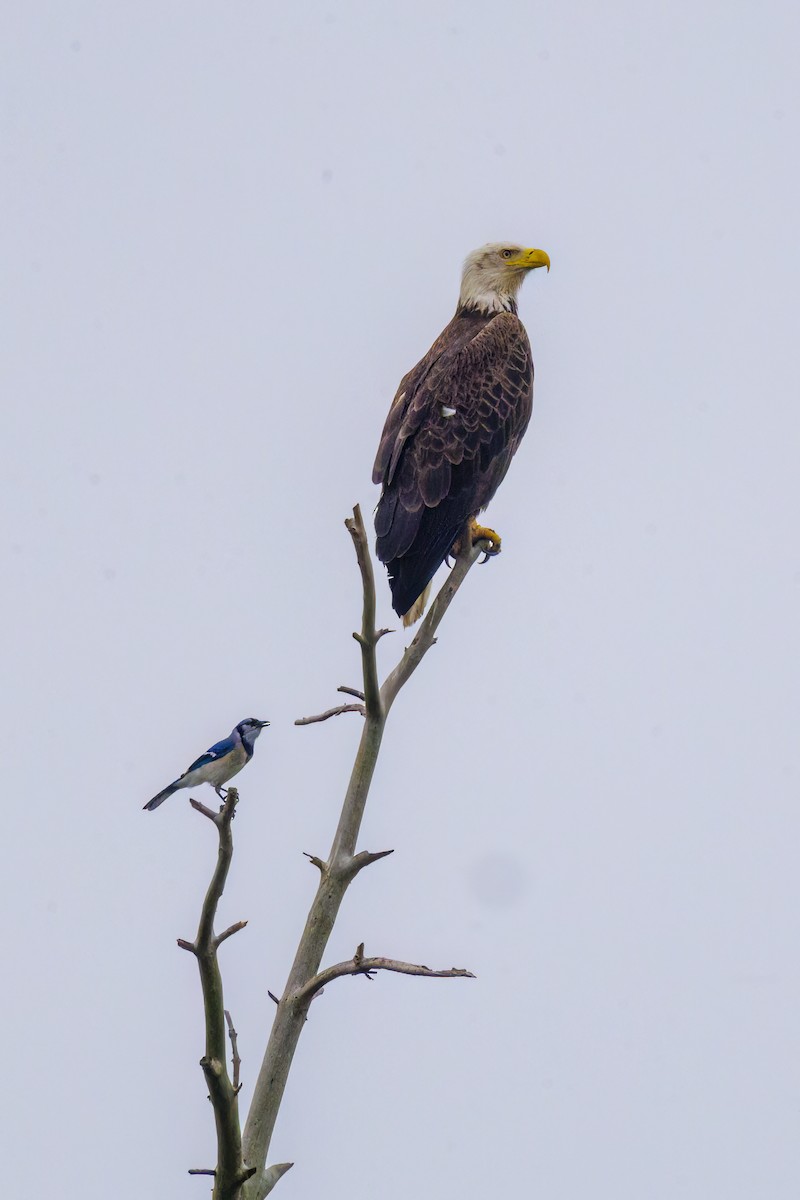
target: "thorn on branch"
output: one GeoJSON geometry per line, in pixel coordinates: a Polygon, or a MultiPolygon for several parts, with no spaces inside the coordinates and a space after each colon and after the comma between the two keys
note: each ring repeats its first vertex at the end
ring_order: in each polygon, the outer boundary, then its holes
{"type": "Polygon", "coordinates": [[[388,634],[395,632],[395,630],[385,627],[374,631],[370,636],[365,636],[358,632],[354,631],[352,635],[355,640],[365,649],[373,649],[381,638],[388,634]]]}
{"type": "Polygon", "coordinates": [[[272,993],[272,992],[268,990],[268,997],[274,1002],[277,1007],[280,1002],[277,996],[272,993]]]}
{"type": "Polygon", "coordinates": [[[308,858],[311,864],[318,868],[322,872],[327,871],[327,863],[318,857],[307,852],[302,853],[308,858]]]}

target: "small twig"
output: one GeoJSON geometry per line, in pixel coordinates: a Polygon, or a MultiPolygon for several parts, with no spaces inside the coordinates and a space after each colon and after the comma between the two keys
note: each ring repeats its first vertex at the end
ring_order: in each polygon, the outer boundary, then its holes
{"type": "Polygon", "coordinates": [[[320,972],[294,993],[294,1000],[299,1002],[311,998],[323,987],[333,980],[344,976],[362,974],[370,978],[378,971],[382,970],[409,975],[431,978],[475,978],[474,974],[466,969],[456,968],[434,970],[426,966],[408,963],[384,957],[365,958],[363,954],[363,943],[361,943],[351,960],[334,965],[320,972]]]}
{"type": "Polygon", "coordinates": [[[304,726],[325,721],[332,717],[352,712],[360,713],[362,716],[366,716],[366,709],[364,704],[357,703],[355,704],[348,704],[332,708],[320,714],[312,716],[296,719],[293,723],[297,726],[304,726]]]}
{"type": "Polygon", "coordinates": [[[338,692],[352,696],[364,702],[365,698],[363,691],[344,685],[340,685],[337,689],[338,692]]]}
{"type": "Polygon", "coordinates": [[[214,1177],[216,1173],[215,1169],[189,1169],[187,1174],[198,1176],[210,1176],[214,1177]]]}
{"type": "Polygon", "coordinates": [[[280,1003],[279,998],[275,994],[268,990],[268,996],[275,1004],[277,1007],[280,1003]]]}
{"type": "Polygon", "coordinates": [[[241,1061],[238,1051],[238,1036],[233,1024],[230,1012],[226,1009],[224,1014],[228,1029],[232,1052],[232,1069],[233,1073],[232,1082],[233,1088],[236,1095],[240,1090],[240,1069],[241,1061]]]}
{"type": "Polygon", "coordinates": [[[189,802],[193,809],[199,812],[206,817],[216,823],[219,813],[209,808],[199,801],[190,797],[189,802]]]}
{"type": "Polygon", "coordinates": [[[229,927],[224,931],[215,937],[214,942],[216,949],[226,940],[246,927],[248,923],[247,920],[240,920],[229,927]]]}
{"type": "Polygon", "coordinates": [[[310,863],[316,867],[323,873],[327,868],[327,864],[320,858],[307,852],[303,852],[303,855],[309,859],[310,863]]]}

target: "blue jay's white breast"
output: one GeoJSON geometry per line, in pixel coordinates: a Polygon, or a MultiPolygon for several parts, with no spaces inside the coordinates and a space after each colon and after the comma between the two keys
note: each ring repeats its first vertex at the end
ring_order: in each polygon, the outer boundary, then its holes
{"type": "Polygon", "coordinates": [[[246,765],[248,758],[244,747],[239,745],[228,754],[221,758],[205,765],[186,775],[184,787],[205,782],[217,787],[225,783],[242,769],[246,765]]]}

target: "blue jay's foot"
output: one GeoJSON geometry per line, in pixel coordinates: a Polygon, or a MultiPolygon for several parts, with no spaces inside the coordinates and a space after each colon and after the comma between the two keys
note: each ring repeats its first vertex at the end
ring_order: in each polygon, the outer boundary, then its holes
{"type": "MultiPolygon", "coordinates": [[[[238,798],[238,794],[236,790],[229,787],[222,788],[222,785],[218,785],[214,787],[219,797],[223,802],[220,808],[220,813],[224,812],[232,790],[234,794],[234,805],[238,798]]],[[[236,816],[235,807],[230,815],[231,820],[236,816]]]]}

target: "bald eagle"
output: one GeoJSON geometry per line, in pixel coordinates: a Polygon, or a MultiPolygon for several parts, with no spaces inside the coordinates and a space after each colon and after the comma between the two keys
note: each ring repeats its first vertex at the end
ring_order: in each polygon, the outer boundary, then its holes
{"type": "Polygon", "coordinates": [[[456,314],[421,361],[402,379],[385,423],[373,471],[373,481],[383,485],[375,516],[377,557],[387,566],[394,609],[408,626],[422,616],[433,576],[469,523],[472,540],[486,539],[491,554],[500,552],[499,535],[474,523],[477,514],[489,503],[505,475],[527,427],[532,410],[533,366],[529,340],[517,313],[516,295],[528,271],[551,263],[545,251],[496,242],[472,252],[465,261],[456,314]]]}

